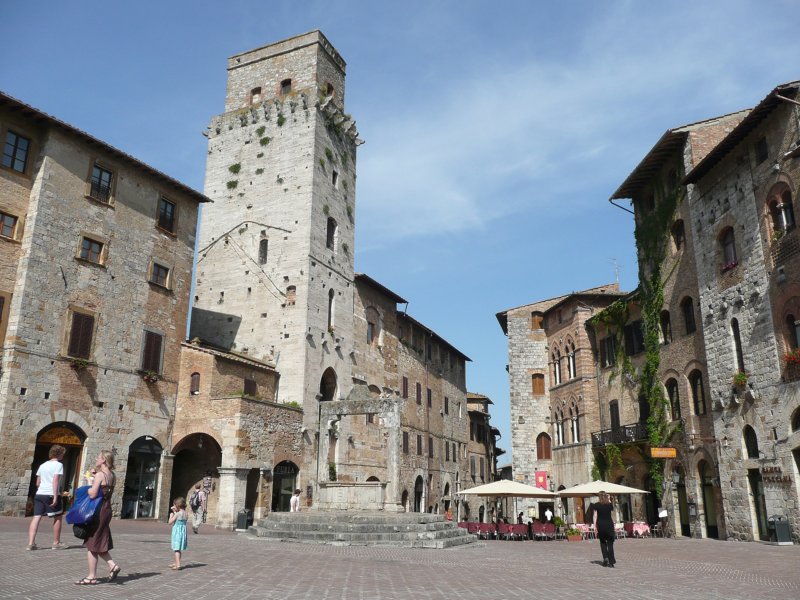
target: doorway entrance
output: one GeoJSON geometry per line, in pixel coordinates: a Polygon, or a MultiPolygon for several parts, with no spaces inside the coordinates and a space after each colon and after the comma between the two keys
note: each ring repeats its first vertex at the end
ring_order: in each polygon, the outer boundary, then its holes
{"type": "Polygon", "coordinates": [[[719,535],[717,523],[717,515],[713,483],[712,471],[708,464],[703,461],[698,467],[702,489],[703,505],[707,537],[717,539],[719,535]]]}
{"type": "Polygon", "coordinates": [[[423,507],[424,505],[423,500],[424,482],[422,477],[418,476],[415,481],[414,494],[414,512],[423,512],[423,507]]]}
{"type": "Polygon", "coordinates": [[[677,486],[677,491],[679,514],[681,535],[685,537],[691,537],[691,529],[689,517],[689,512],[685,479],[683,471],[679,471],[679,480],[677,486]]]}
{"type": "Polygon", "coordinates": [[[298,467],[291,461],[284,461],[275,466],[273,473],[272,502],[272,512],[289,512],[290,508],[290,501],[297,484],[297,475],[299,471],[298,467]]]}
{"type": "Polygon", "coordinates": [[[758,536],[759,540],[766,541],[769,539],[767,528],[766,513],[766,504],[762,476],[759,469],[748,469],[748,479],[755,512],[758,536]]]}
{"type": "Polygon", "coordinates": [[[217,486],[219,479],[218,469],[221,465],[222,451],[216,440],[207,434],[201,433],[195,433],[185,437],[174,446],[173,472],[169,500],[181,496],[187,498],[191,498],[191,490],[199,482],[207,495],[205,516],[206,514],[212,523],[216,523],[218,497],[217,486]]]}
{"type": "Polygon", "coordinates": [[[157,503],[155,499],[155,492],[158,482],[158,476],[163,448],[157,440],[150,436],[143,436],[134,441],[129,448],[125,482],[123,494],[121,518],[155,518],[157,503]]]}
{"type": "Polygon", "coordinates": [[[48,456],[51,446],[58,444],[65,448],[66,452],[62,462],[64,470],[64,483],[62,491],[71,494],[80,485],[80,476],[79,469],[81,464],[83,447],[86,436],[79,428],[67,422],[57,422],[44,428],[38,433],[35,446],[33,462],[31,466],[31,477],[28,494],[29,500],[26,510],[26,516],[31,516],[33,511],[33,499],[36,489],[36,473],[40,465],[49,460],[48,456]]]}

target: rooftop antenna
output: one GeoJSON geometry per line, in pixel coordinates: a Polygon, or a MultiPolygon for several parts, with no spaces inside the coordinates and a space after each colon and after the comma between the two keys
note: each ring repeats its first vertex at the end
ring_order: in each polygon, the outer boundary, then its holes
{"type": "Polygon", "coordinates": [[[620,282],[619,275],[620,271],[620,267],[615,258],[610,258],[609,261],[610,262],[614,265],[615,279],[617,285],[618,287],[620,282]]]}

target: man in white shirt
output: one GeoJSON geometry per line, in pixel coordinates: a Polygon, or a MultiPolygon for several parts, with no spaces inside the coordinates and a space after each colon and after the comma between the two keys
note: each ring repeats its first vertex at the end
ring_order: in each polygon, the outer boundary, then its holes
{"type": "Polygon", "coordinates": [[[67,449],[59,445],[52,445],[49,451],[49,460],[42,464],[37,471],[36,478],[37,488],[34,499],[34,516],[29,528],[29,534],[27,550],[36,550],[35,538],[41,519],[45,514],[53,519],[53,549],[63,549],[69,547],[60,541],[63,513],[61,491],[64,473],[62,461],[67,449]]]}
{"type": "Polygon", "coordinates": [[[545,512],[545,516],[547,521],[549,522],[552,520],[553,514],[549,507],[548,507],[545,512]]]}
{"type": "Polygon", "coordinates": [[[294,494],[290,501],[290,512],[299,512],[299,499],[301,491],[300,489],[295,489],[294,494]]]}

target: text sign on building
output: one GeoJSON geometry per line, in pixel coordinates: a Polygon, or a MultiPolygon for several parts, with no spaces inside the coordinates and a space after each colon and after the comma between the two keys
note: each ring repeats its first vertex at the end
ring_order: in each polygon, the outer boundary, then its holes
{"type": "Polygon", "coordinates": [[[672,447],[654,447],[650,449],[651,457],[654,458],[676,458],[676,448],[672,447]]]}

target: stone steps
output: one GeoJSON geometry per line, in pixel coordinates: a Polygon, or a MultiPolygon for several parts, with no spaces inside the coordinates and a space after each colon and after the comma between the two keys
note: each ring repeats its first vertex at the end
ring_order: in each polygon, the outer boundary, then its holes
{"type": "Polygon", "coordinates": [[[455,523],[445,520],[443,516],[419,513],[312,512],[302,513],[271,513],[257,525],[250,527],[249,533],[257,537],[272,540],[336,544],[371,545],[385,545],[424,548],[448,548],[474,543],[476,537],[457,527],[455,523]]]}

